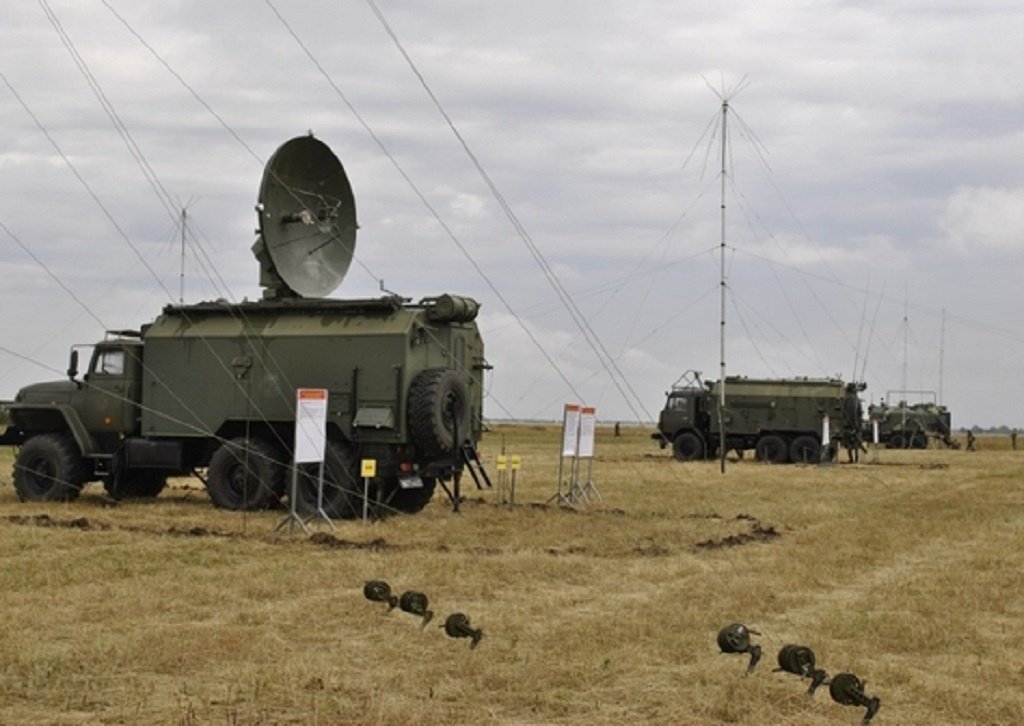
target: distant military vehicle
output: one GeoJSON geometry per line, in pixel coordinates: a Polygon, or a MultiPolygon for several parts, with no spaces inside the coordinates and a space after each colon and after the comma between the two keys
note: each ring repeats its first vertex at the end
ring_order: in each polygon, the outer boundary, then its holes
{"type": "Polygon", "coordinates": [[[899,400],[896,405],[890,406],[884,400],[878,404],[873,404],[868,407],[868,420],[864,435],[865,440],[872,441],[874,422],[877,422],[879,444],[891,449],[926,449],[931,441],[950,448],[959,448],[961,444],[951,437],[951,415],[947,407],[936,402],[934,392],[927,391],[917,392],[904,392],[896,391],[887,393],[887,399],[906,393],[915,393],[932,397],[932,401],[908,404],[906,400],[899,400]]]}
{"type": "MultiPolygon", "coordinates": [[[[858,447],[860,440],[862,411],[858,395],[865,387],[863,383],[845,383],[838,379],[793,378],[785,379],[755,379],[743,377],[725,377],[726,405],[721,419],[725,430],[725,448],[741,453],[753,448],[758,459],[773,463],[798,462],[818,462],[822,455],[823,422],[826,416],[829,422],[830,446],[825,453],[831,456],[835,450],[835,441],[858,447]]],[[[667,394],[666,404],[659,417],[659,431],[652,436],[664,447],[671,445],[675,458],[681,461],[717,458],[720,453],[721,430],[718,412],[720,390],[718,381],[702,382],[697,371],[687,371],[667,394]]]]}
{"type": "MultiPolygon", "coordinates": [[[[437,480],[449,477],[474,453],[482,428],[482,373],[486,366],[474,299],[445,294],[413,303],[397,296],[349,300],[323,298],[341,282],[353,257],[357,224],[353,194],[341,163],[326,145],[309,135],[289,140],[278,149],[265,169],[259,196],[259,236],[253,250],[261,265],[262,300],[253,302],[168,305],[154,321],[134,331],[113,331],[93,347],[86,373],[78,377],[79,345],[72,348],[67,380],[26,386],[5,407],[10,421],[0,431],[0,443],[18,446],[12,479],[19,498],[26,501],[73,500],[87,482],[100,480],[113,497],[157,496],[170,476],[199,473],[215,506],[248,511],[273,506],[286,494],[287,473],[294,454],[297,388],[328,391],[323,511],[332,516],[352,517],[362,509],[361,458],[377,460],[372,503],[407,512],[419,511],[433,495],[437,480]]],[[[317,506],[318,471],[301,464],[296,505],[307,513],[317,506]]]]}

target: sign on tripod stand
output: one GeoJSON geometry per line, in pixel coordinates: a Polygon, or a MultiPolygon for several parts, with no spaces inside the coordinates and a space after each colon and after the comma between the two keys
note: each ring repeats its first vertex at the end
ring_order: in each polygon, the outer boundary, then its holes
{"type": "Polygon", "coordinates": [[[558,473],[557,492],[547,501],[562,504],[572,503],[569,494],[562,494],[562,482],[564,461],[566,457],[571,457],[570,463],[569,490],[576,477],[577,453],[581,407],[577,404],[564,404],[563,421],[558,473]]]}
{"type": "Polygon", "coordinates": [[[558,475],[558,490],[548,501],[555,501],[560,504],[571,504],[581,500],[590,501],[591,496],[601,497],[591,477],[596,423],[596,407],[573,404],[564,404],[564,412],[558,475]],[[566,492],[563,495],[562,488],[564,462],[567,457],[571,460],[566,492]],[[582,459],[587,459],[588,463],[587,481],[585,485],[580,485],[580,464],[582,459]]]}
{"type": "Polygon", "coordinates": [[[299,464],[318,464],[317,487],[317,504],[315,512],[310,518],[319,517],[326,521],[333,529],[333,523],[323,509],[324,455],[326,443],[326,425],[328,394],[326,389],[299,388],[296,393],[294,455],[292,466],[292,475],[289,516],[277,526],[279,530],[287,521],[291,533],[296,521],[307,534],[309,530],[297,512],[299,464]]]}
{"type": "Polygon", "coordinates": [[[583,500],[589,502],[592,497],[601,498],[593,479],[592,473],[595,443],[596,421],[596,407],[584,406],[580,412],[579,439],[577,454],[579,460],[587,459],[587,482],[580,486],[579,477],[579,464],[576,468],[577,476],[570,491],[570,498],[574,500],[583,500]]]}

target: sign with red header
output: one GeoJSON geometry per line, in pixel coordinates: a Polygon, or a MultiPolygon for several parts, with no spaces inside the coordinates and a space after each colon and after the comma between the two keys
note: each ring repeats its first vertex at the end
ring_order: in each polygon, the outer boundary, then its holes
{"type": "Polygon", "coordinates": [[[577,449],[581,407],[577,404],[564,404],[564,411],[563,433],[562,454],[563,457],[576,457],[577,449]]]}
{"type": "Polygon", "coordinates": [[[323,462],[326,439],[326,422],[328,395],[327,389],[298,389],[296,405],[295,448],[295,463],[323,462]]]}
{"type": "Polygon", "coordinates": [[[582,406],[580,413],[579,440],[578,453],[579,458],[591,458],[594,454],[594,447],[596,420],[596,408],[589,406],[582,406]]]}

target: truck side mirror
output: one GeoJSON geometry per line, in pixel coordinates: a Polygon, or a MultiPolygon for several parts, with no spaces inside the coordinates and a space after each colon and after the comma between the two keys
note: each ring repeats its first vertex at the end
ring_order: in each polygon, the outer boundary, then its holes
{"type": "Polygon", "coordinates": [[[67,375],[70,380],[74,381],[78,373],[78,369],[79,355],[78,350],[73,349],[70,354],[69,362],[69,366],[67,371],[67,375]]]}

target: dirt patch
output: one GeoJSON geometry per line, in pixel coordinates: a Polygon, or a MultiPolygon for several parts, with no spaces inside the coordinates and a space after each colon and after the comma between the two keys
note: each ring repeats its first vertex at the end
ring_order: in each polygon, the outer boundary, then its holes
{"type": "Polygon", "coordinates": [[[758,520],[747,515],[741,515],[736,519],[749,519],[752,523],[749,531],[730,535],[717,539],[712,538],[695,544],[697,549],[717,549],[742,545],[759,542],[768,542],[782,536],[773,526],[765,526],[758,520]]]}
{"type": "Polygon", "coordinates": [[[359,542],[341,539],[329,533],[323,532],[316,532],[309,537],[310,543],[320,546],[332,549],[353,549],[373,551],[373,552],[398,549],[388,543],[382,538],[378,538],[365,542],[359,542]]]}
{"type": "Polygon", "coordinates": [[[14,524],[44,527],[62,527],[85,530],[105,530],[110,529],[110,526],[104,523],[94,523],[85,517],[81,517],[70,519],[55,519],[44,513],[44,514],[30,516],[18,515],[8,515],[7,520],[14,524]]]}
{"type": "Polygon", "coordinates": [[[545,552],[550,555],[557,556],[586,554],[586,548],[581,546],[572,545],[564,548],[550,547],[545,549],[545,552]]]}
{"type": "Polygon", "coordinates": [[[158,536],[201,537],[238,538],[243,536],[236,533],[209,530],[200,526],[185,528],[174,526],[163,528],[128,525],[112,525],[106,522],[92,520],[85,517],[81,517],[65,519],[56,519],[45,513],[30,516],[22,515],[10,515],[5,519],[15,525],[77,529],[85,531],[117,531],[158,536]]]}
{"type": "Polygon", "coordinates": [[[633,547],[632,552],[637,555],[643,557],[660,557],[669,555],[670,551],[667,547],[654,543],[639,543],[633,547]]]}

